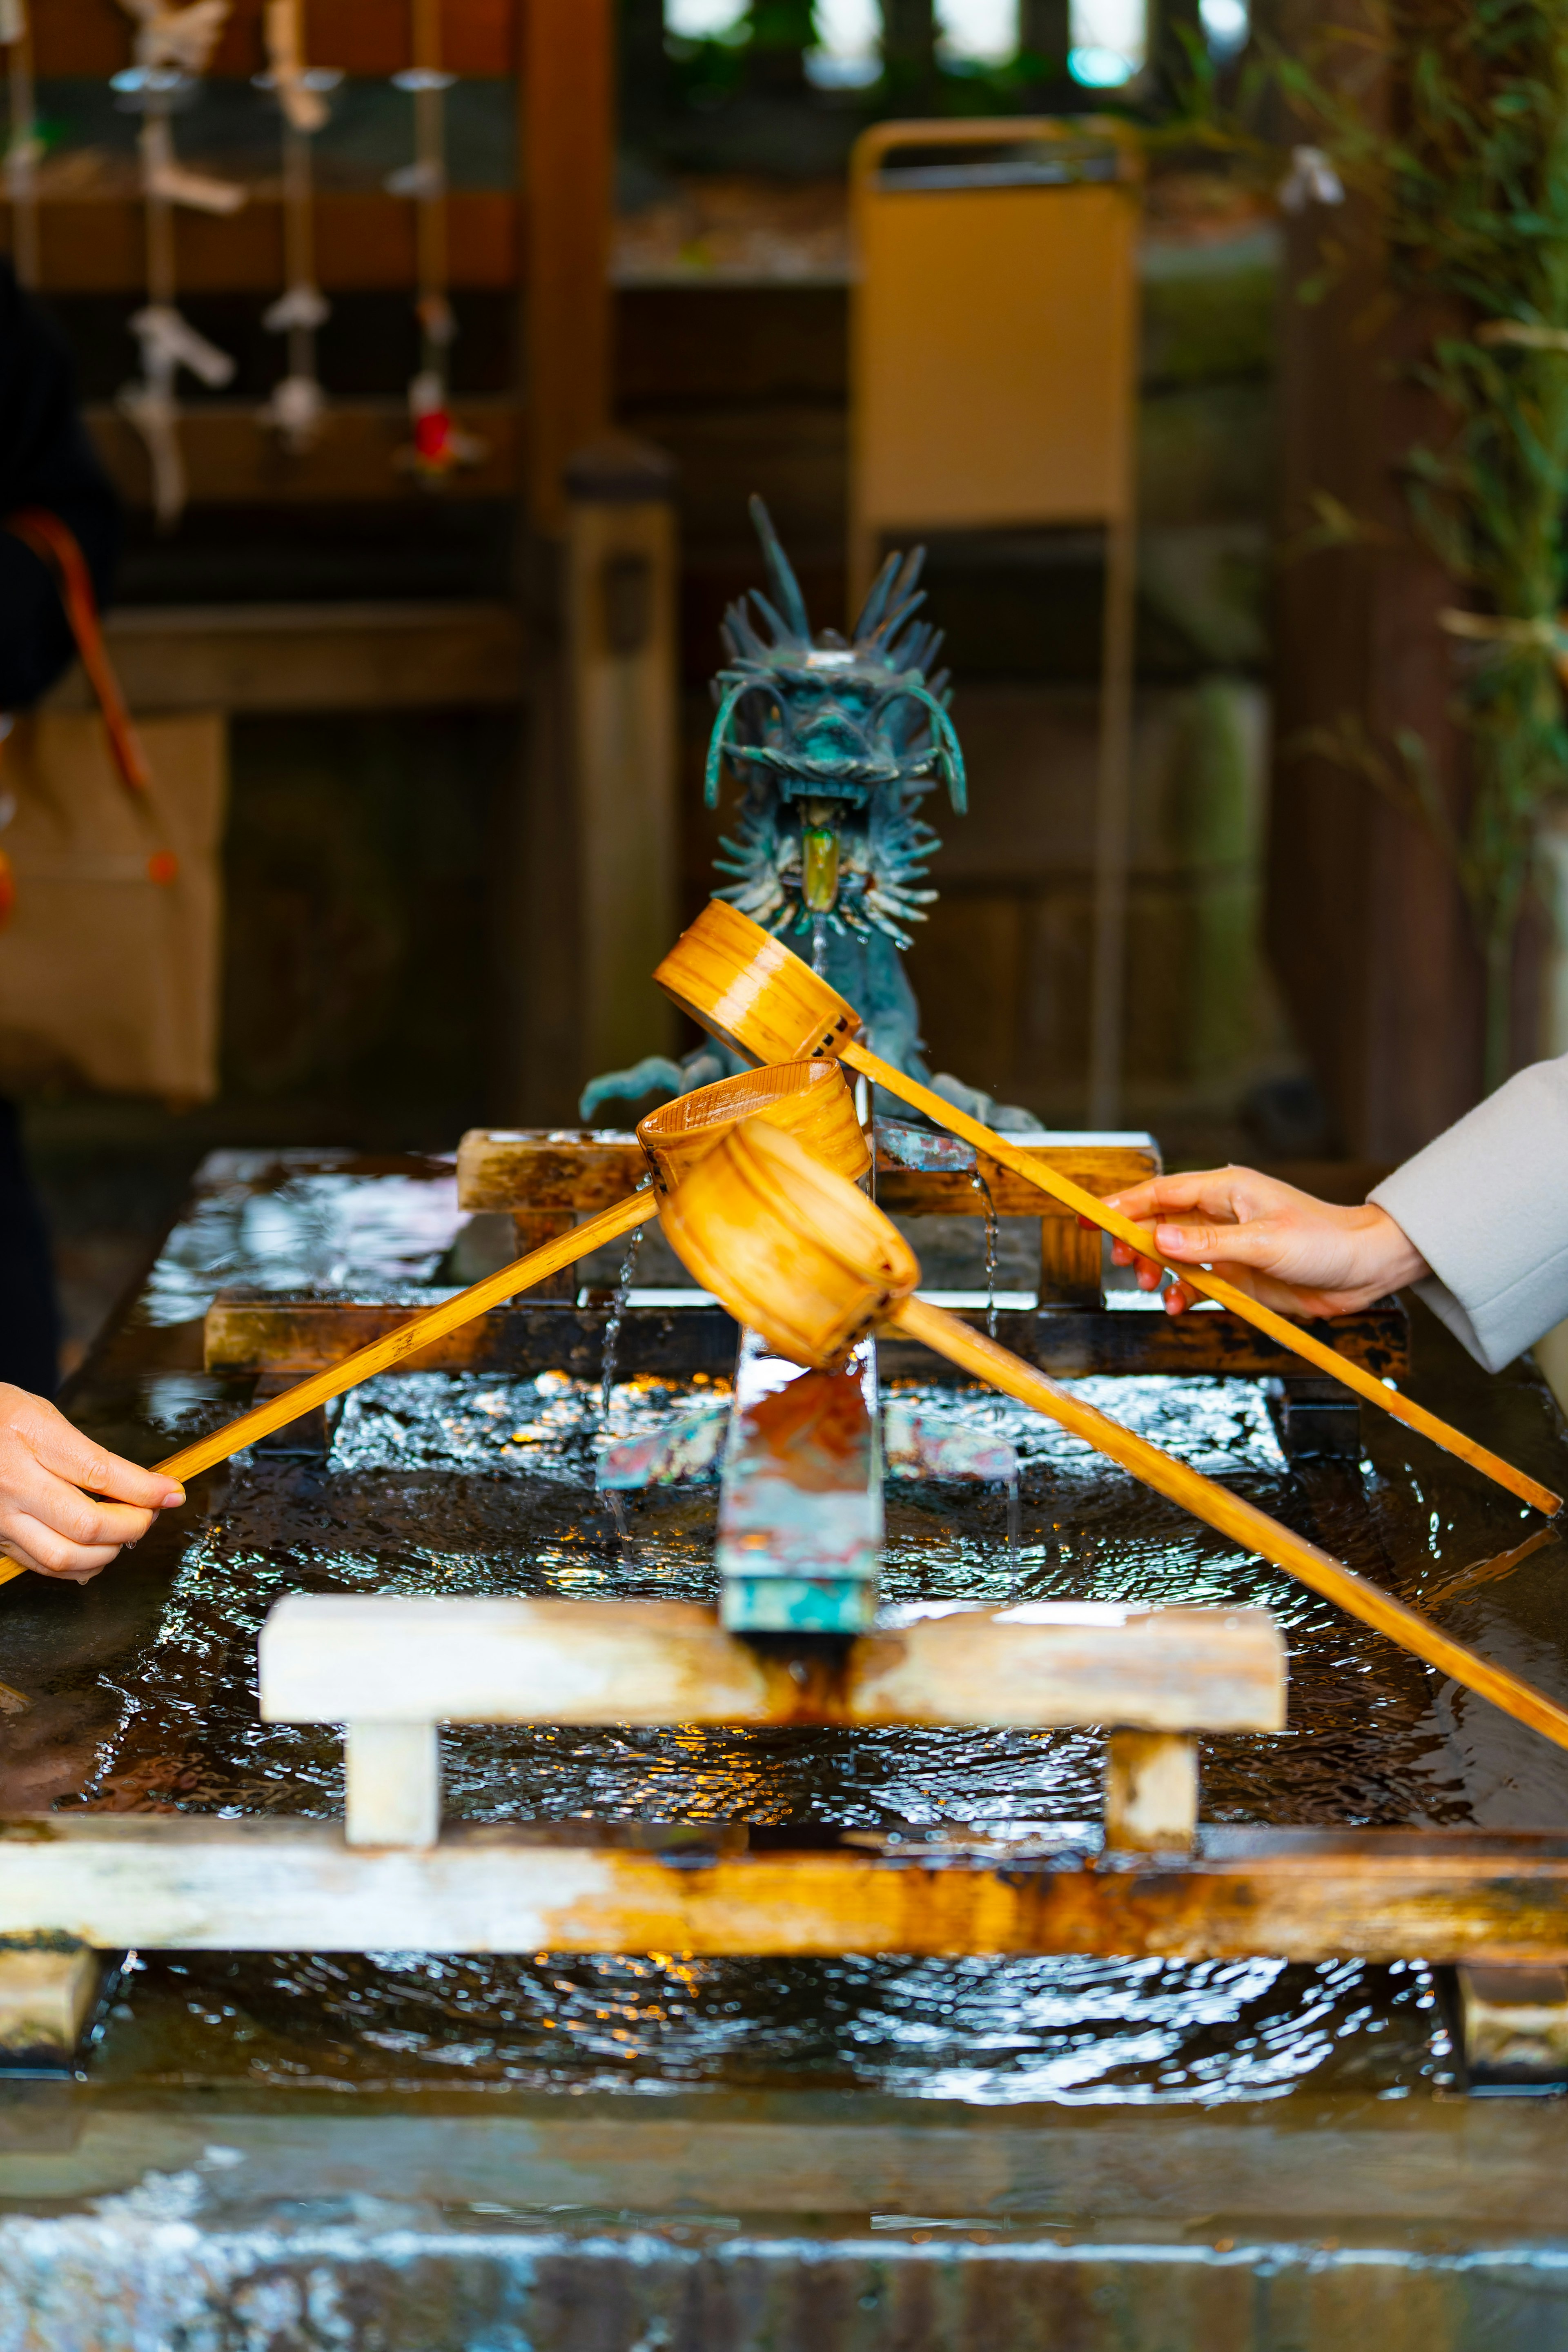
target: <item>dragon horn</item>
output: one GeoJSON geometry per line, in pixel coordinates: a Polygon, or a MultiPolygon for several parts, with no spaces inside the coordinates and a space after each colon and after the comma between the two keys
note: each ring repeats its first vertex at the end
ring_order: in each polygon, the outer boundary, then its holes
{"type": "Polygon", "coordinates": [[[788,629],[793,632],[797,642],[808,647],[811,642],[810,623],[804,599],[795,575],[775,531],[767,509],[761,498],[753,494],[749,502],[751,516],[762,544],[771,589],[788,629]]]}
{"type": "Polygon", "coordinates": [[[896,551],[889,555],[867,595],[852,632],[852,640],[858,646],[871,634],[882,617],[893,583],[903,559],[896,551]]]}

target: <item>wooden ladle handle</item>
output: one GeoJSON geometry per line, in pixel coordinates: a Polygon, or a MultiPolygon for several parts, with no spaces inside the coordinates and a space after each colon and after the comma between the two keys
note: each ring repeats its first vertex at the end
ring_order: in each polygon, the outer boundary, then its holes
{"type": "MultiPolygon", "coordinates": [[[[1401,1391],[1388,1388],[1373,1374],[1217,1275],[1184,1265],[1169,1268],[1188,1286],[1230,1309],[1285,1348],[1479,1471],[1526,1503],[1552,1517],[1563,1507],[1558,1495],[1450,1425],[1401,1391]]],[[[861,1045],[851,1043],[841,1047],[838,1058],[1035,1185],[1134,1249],[1142,1256],[1162,1263],[1147,1232],[1046,1162],[1016,1146],[861,1045]]]]}
{"type": "Polygon", "coordinates": [[[1112,1420],[948,1312],[911,1297],[892,1308],[883,1323],[918,1339],[976,1377],[1044,1413],[1154,1489],[1286,1572],[1559,1746],[1568,1748],[1568,1710],[1529,1684],[1444,1634],[1431,1621],[1356,1574],[1247,1502],[1112,1420]]]}

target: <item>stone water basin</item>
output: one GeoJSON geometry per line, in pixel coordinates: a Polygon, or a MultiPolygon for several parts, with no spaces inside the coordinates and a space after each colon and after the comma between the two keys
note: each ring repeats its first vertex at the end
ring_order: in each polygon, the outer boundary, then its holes
{"type": "MultiPolygon", "coordinates": [[[[745,2243],[771,2279],[879,2277],[940,2242],[945,2263],[1066,2263],[1064,2230],[1127,2323],[1087,2315],[1074,2344],[1274,2343],[1224,2283],[1284,2219],[1349,2242],[1370,2229],[1377,2260],[1440,2262],[1436,2240],[1530,2236],[1525,2272],[1542,2285],[1541,2234],[1562,2224],[1560,2107],[1512,2103],[1483,2110],[1535,2201],[1504,2196],[1449,2119],[1484,2112],[1458,2096],[1432,1973],[1423,1965],[1161,1964],[1047,1958],[735,1960],[146,1954],[129,1958],[75,2084],[0,2087],[0,2277],[12,2222],[87,2229],[95,2199],[145,2195],[150,2175],[178,2180],[197,2235],[240,2231],[237,2278],[306,2260],[289,2231],[339,2230],[323,2276],[388,2276],[377,2199],[416,2210],[426,2259],[529,2313],[526,2334],[396,2336],[382,2288],[365,2289],[380,2335],[213,2335],[213,2343],[795,2344],[792,2296],[688,2323],[679,2299],[745,2243]],[[1217,2265],[1212,2320],[1179,2317],[1176,2244],[1217,2265]],[[542,2319],[540,2265],[566,2264],[577,2317],[542,2319]],[[1137,2242],[1120,2271],[1084,2249],[1111,2223],[1137,2242]],[[1128,2281],[1170,2271],[1148,2314],[1128,2281]],[[215,2116],[234,2165],[203,2155],[215,2116]],[[627,2213],[656,2234],[634,2258],[627,2213]]],[[[594,1483],[604,1408],[595,1384],[552,1371],[386,1377],[350,1397],[326,1463],[253,1454],[204,1482],[191,1506],[85,1592],[28,1580],[0,1595],[2,1675],[32,1703],[0,1723],[5,1807],[333,1814],[342,1808],[341,1753],[331,1732],[258,1721],[254,1640],[272,1602],[291,1590],[711,1599],[714,1487],[660,1487],[612,1503],[594,1483]]],[[[994,1433],[1020,1462],[1016,1543],[1002,1486],[891,1481],[881,1599],[891,1614],[1007,1599],[1267,1605],[1291,1647],[1289,1731],[1205,1744],[1203,1814],[1222,1822],[1545,1826],[1563,1822],[1568,1774],[1555,1753],[1005,1401],[933,1383],[899,1391],[922,1415],[994,1433]]],[[[971,1731],[579,1732],[508,1727],[445,1736],[446,1805],[454,1815],[1017,1829],[1096,1819],[1103,1745],[1093,1734],[971,1731]]],[[[420,1293],[468,1272],[448,1163],[222,1157],[121,1324],[83,1371],[71,1409],[110,1443],[149,1460],[241,1407],[246,1387],[199,1371],[198,1316],[224,1283],[420,1293]]],[[[1097,1402],[1410,1599],[1433,1601],[1470,1565],[1518,1543],[1519,1507],[1386,1423],[1363,1463],[1286,1463],[1256,1387],[1241,1381],[1086,1381],[1097,1402]]],[[[1562,1461],[1556,1411],[1527,1366],[1489,1384],[1424,1320],[1415,1385],[1441,1411],[1542,1475],[1562,1461]]],[[[1559,1692],[1567,1686],[1556,1597],[1563,1554],[1553,1537],[1511,1573],[1440,1603],[1447,1626],[1559,1692]]],[[[1030,2342],[975,2332],[971,2281],[915,2320],[904,2289],[857,2288],[834,2344],[1030,2342]]],[[[650,1431],[722,1394],[722,1382],[637,1379],[613,1391],[613,1433],[650,1431]]],[[[195,2260],[158,2289],[233,2320],[235,2284],[211,2281],[195,2260]]],[[[1042,2330],[1057,2290],[1023,2301],[1042,2330]]]]}

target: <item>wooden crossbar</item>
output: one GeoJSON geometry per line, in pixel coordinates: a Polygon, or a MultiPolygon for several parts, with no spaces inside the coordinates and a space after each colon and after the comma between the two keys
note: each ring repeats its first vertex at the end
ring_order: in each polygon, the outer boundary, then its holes
{"type": "Polygon", "coordinates": [[[1196,1855],[1163,1860],[1098,1857],[1091,1836],[1006,1841],[953,1832],[847,1833],[833,1847],[723,1823],[669,1829],[589,1823],[449,1826],[428,1852],[352,1850],[338,1827],[304,1822],[52,1813],[0,1821],[0,1916],[9,1937],[64,1934],[100,1948],[731,1954],[1080,1954],[1192,1961],[1259,1955],[1306,1962],[1339,1958],[1561,1965],[1568,1961],[1568,1840],[1523,1832],[1205,1831],[1196,1855]]]}
{"type": "Polygon", "coordinates": [[[721,1630],[715,1612],[697,1604],[411,1596],[292,1594],[276,1604],[259,1637],[260,1701],[264,1720],[784,1725],[982,1724],[1034,1727],[1111,1724],[1159,1731],[1276,1731],[1285,1722],[1285,1645],[1266,1610],[1134,1609],[1077,1602],[960,1611],[856,1639],[837,1660],[773,1656],[721,1630]]]}
{"type": "Polygon", "coordinates": [[[428,1847],[437,1840],[441,1809],[437,1722],[781,1726],[987,1725],[1032,1727],[1110,1724],[1105,1821],[1109,1844],[1152,1850],[1190,1846],[1197,1818],[1196,1731],[1278,1730],[1285,1721],[1284,1643],[1268,1612],[1047,1604],[963,1612],[816,1648],[803,1640],[773,1653],[722,1631],[716,1613],[700,1606],[436,1597],[289,1595],[271,1612],[258,1645],[262,1717],[344,1724],[348,1843],[428,1847]]]}
{"type": "MultiPolygon", "coordinates": [[[[462,1137],[458,1164],[459,1206],[472,1212],[536,1213],[553,1210],[595,1211],[612,1204],[632,1190],[646,1171],[647,1160],[634,1136],[604,1130],[474,1130],[462,1137]]],[[[1077,1140],[1047,1146],[1025,1146],[1028,1157],[1053,1168],[1098,1197],[1119,1192],[1160,1172],[1160,1155],[1152,1142],[1121,1143],[1077,1140]]],[[[877,1195],[880,1205],[895,1214],[984,1214],[984,1201],[964,1168],[911,1168],[883,1150],[878,1156],[877,1195]]],[[[1070,1211],[983,1152],[977,1155],[978,1172],[990,1189],[997,1213],[1072,1222],[1070,1211]]]]}
{"type": "MultiPolygon", "coordinates": [[[[1090,1373],[1291,1379],[1301,1374],[1300,1359],[1233,1316],[1205,1309],[1173,1318],[1159,1312],[1072,1308],[1056,1312],[1003,1309],[997,1335],[1011,1350],[1060,1378],[1090,1373]]],[[[409,1319],[410,1305],[233,1289],[221,1293],[205,1318],[202,1360],[209,1370],[305,1374],[331,1363],[409,1319]]],[[[394,1370],[500,1372],[562,1369],[590,1380],[599,1377],[606,1310],[521,1301],[488,1311],[403,1361],[394,1370]]],[[[731,1372],[737,1328],[728,1314],[694,1295],[690,1307],[630,1307],[624,1319],[617,1358],[624,1373],[731,1372]]],[[[1389,1302],[1313,1327],[1350,1360],[1383,1378],[1403,1379],[1408,1369],[1408,1322],[1398,1302],[1389,1302]]],[[[879,1342],[883,1376],[944,1377],[928,1352],[892,1336],[879,1342]]]]}

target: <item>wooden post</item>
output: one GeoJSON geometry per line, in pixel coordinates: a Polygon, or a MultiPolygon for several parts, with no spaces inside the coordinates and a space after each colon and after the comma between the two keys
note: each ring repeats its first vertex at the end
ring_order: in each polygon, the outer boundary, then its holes
{"type": "Polygon", "coordinates": [[[1464,791],[1463,743],[1453,716],[1456,654],[1436,616],[1461,596],[1415,536],[1404,491],[1405,453],[1418,441],[1446,446],[1450,422],[1415,379],[1436,320],[1390,299],[1389,259],[1370,211],[1356,198],[1341,206],[1310,205],[1289,225],[1280,320],[1280,561],[1277,568],[1274,768],[1265,928],[1271,960],[1329,1109],[1337,1146],[1353,1157],[1394,1162],[1418,1149],[1476,1101],[1482,1074],[1482,972],[1457,880],[1425,824],[1395,804],[1405,771],[1401,744],[1419,741],[1436,793],[1457,812],[1464,791]],[[1322,272],[1329,246],[1346,253],[1321,300],[1303,302],[1299,289],[1322,272]],[[1367,770],[1380,763],[1387,792],[1367,770]]]}
{"type": "Polygon", "coordinates": [[[0,1944],[0,2073],[10,2068],[69,2067],[91,2016],[104,1976],[101,1956],[85,1943],[59,1948],[0,1944]]]}
{"type": "Polygon", "coordinates": [[[1544,2085],[1568,2081],[1568,1971],[1560,1967],[1458,1966],[1456,1972],[1458,2040],[1468,2088],[1544,2085]]]}
{"type": "Polygon", "coordinates": [[[519,112],[522,214],[523,586],[533,659],[517,783],[496,845],[500,868],[494,909],[497,1045],[492,1087],[498,1116],[560,1122],[574,1117],[576,1093],[588,1074],[582,1049],[578,984],[583,960],[576,869],[580,832],[574,767],[572,692],[565,616],[565,467],[571,452],[604,436],[611,415],[611,297],[609,273],[613,173],[613,0],[522,0],[519,112]]]}
{"type": "Polygon", "coordinates": [[[572,451],[603,434],[610,419],[611,323],[609,270],[614,147],[613,0],[524,0],[521,68],[528,495],[534,530],[559,539],[565,525],[564,468],[572,451]]]}
{"type": "Polygon", "coordinates": [[[677,928],[677,568],[672,461],[646,444],[607,441],[576,453],[567,467],[565,601],[580,899],[581,1049],[583,1078],[670,1048],[674,1017],[650,976],[677,928]]]}
{"type": "Polygon", "coordinates": [[[1190,1851],[1196,1834],[1198,1795],[1198,1754],[1196,1741],[1190,1737],[1121,1729],[1110,1735],[1105,1781],[1105,1832],[1107,1849],[1145,1852],[1190,1851]]]}
{"type": "Polygon", "coordinates": [[[440,1780],[437,1737],[434,1721],[372,1720],[350,1720],[345,1728],[345,1836],[349,1845],[428,1847],[437,1843],[440,1822],[440,1780]]]}

